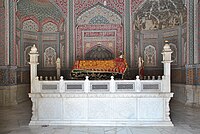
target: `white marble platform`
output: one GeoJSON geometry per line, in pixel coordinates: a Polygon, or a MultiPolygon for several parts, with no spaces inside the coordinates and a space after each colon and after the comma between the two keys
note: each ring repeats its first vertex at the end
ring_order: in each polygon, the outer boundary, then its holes
{"type": "Polygon", "coordinates": [[[34,125],[30,126],[28,125],[31,117],[31,105],[32,107],[31,101],[27,101],[14,106],[2,107],[0,105],[0,133],[3,134],[199,134],[200,132],[200,118],[199,114],[200,110],[199,108],[192,108],[184,105],[176,101],[171,101],[170,108],[171,106],[171,111],[170,113],[172,121],[174,125],[173,127],[168,127],[164,126],[158,127],[132,127],[128,126],[120,127],[104,127],[100,126],[92,127],[87,126],[83,127],[77,126],[65,126],[61,125],[45,126],[38,125],[36,126],[34,125]]]}
{"type": "Polygon", "coordinates": [[[112,93],[108,93],[104,92],[104,93],[56,93],[53,94],[49,93],[34,93],[28,95],[32,98],[33,106],[33,116],[31,120],[30,125],[57,125],[80,126],[173,126],[170,120],[169,115],[169,101],[173,94],[171,93],[112,93]]]}
{"type": "Polygon", "coordinates": [[[115,80],[112,75],[110,80],[90,81],[87,75],[85,81],[78,81],[64,80],[62,76],[61,76],[59,81],[53,81],[46,78],[44,80],[37,77],[38,53],[37,49],[34,44],[29,54],[30,55],[30,59],[31,89],[30,97],[32,102],[32,117],[29,125],[59,125],[82,126],[173,126],[169,116],[169,102],[173,94],[171,91],[170,74],[171,54],[172,52],[167,41],[162,50],[164,69],[164,74],[161,79],[155,80],[140,80],[138,75],[135,80],[115,80]]]}

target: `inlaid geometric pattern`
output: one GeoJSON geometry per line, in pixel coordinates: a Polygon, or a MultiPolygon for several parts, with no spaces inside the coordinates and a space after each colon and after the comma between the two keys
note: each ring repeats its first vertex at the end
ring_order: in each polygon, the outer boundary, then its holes
{"type": "Polygon", "coordinates": [[[77,34],[76,55],[76,57],[83,58],[87,52],[98,45],[100,45],[106,48],[107,49],[112,51],[114,55],[119,56],[121,51],[123,51],[123,29],[121,24],[108,24],[106,25],[102,24],[100,25],[82,25],[78,27],[77,34]]]}
{"type": "Polygon", "coordinates": [[[23,22],[23,30],[29,31],[33,31],[37,32],[39,30],[39,26],[32,20],[27,20],[23,22]]]}
{"type": "MultiPolygon", "coordinates": [[[[5,9],[1,7],[0,8],[0,65],[4,65],[5,63],[5,9]]],[[[3,3],[3,1],[0,1],[0,3],[3,3]]]]}
{"type": "Polygon", "coordinates": [[[96,16],[90,20],[89,23],[90,24],[109,24],[109,22],[105,17],[101,16],[96,16]]]}
{"type": "Polygon", "coordinates": [[[190,65],[186,66],[186,84],[191,85],[200,85],[200,67],[197,63],[197,65],[190,65]]]}
{"type": "Polygon", "coordinates": [[[49,23],[44,24],[42,28],[42,32],[57,32],[58,30],[58,29],[57,25],[51,22],[47,22],[49,23]]]}
{"type": "Polygon", "coordinates": [[[146,0],[131,0],[131,8],[132,14],[135,10],[136,12],[136,9],[138,9],[140,4],[144,2],[146,0]]]}
{"type": "Polygon", "coordinates": [[[46,50],[45,48],[44,57],[44,66],[47,67],[55,67],[56,59],[56,53],[54,48],[50,47],[49,46],[46,50]]]}
{"type": "Polygon", "coordinates": [[[0,85],[4,86],[9,85],[13,85],[17,84],[17,79],[16,70],[14,69],[9,68],[5,69],[0,69],[0,81],[1,81],[0,85]]]}
{"type": "Polygon", "coordinates": [[[196,70],[197,71],[196,76],[196,82],[199,86],[200,84],[200,67],[198,66],[196,70]]]}
{"type": "Polygon", "coordinates": [[[154,46],[150,45],[149,45],[145,47],[144,54],[144,62],[146,66],[155,66],[156,64],[156,50],[154,46]]]}
{"type": "Polygon", "coordinates": [[[117,14],[111,10],[104,7],[105,6],[100,5],[96,5],[96,6],[89,9],[81,14],[77,19],[77,20],[78,25],[91,24],[121,24],[122,22],[122,18],[117,14]]]}
{"type": "Polygon", "coordinates": [[[186,76],[187,80],[186,78],[186,84],[190,85],[194,84],[195,80],[195,76],[194,78],[195,73],[195,69],[192,67],[186,67],[187,71],[186,69],[186,76]]]}
{"type": "Polygon", "coordinates": [[[48,2],[41,3],[41,2],[38,3],[37,1],[33,0],[21,0],[18,2],[18,6],[17,8],[19,13],[21,17],[29,16],[30,15],[34,16],[40,21],[44,20],[44,19],[49,17],[54,19],[55,20],[59,22],[62,17],[61,13],[52,3],[48,2]]]}
{"type": "Polygon", "coordinates": [[[171,77],[172,79],[171,78],[172,82],[173,83],[184,83],[182,84],[186,83],[186,75],[185,68],[180,68],[182,69],[172,69],[171,77]]]}
{"type": "MultiPolygon", "coordinates": [[[[198,20],[200,20],[200,2],[198,2],[198,20]]],[[[200,45],[198,48],[198,57],[199,55],[198,60],[200,63],[200,45]]],[[[198,30],[198,33],[200,33],[200,22],[198,22],[198,28],[199,26],[198,30]]],[[[200,36],[198,36],[198,44],[200,44],[200,36]]]]}
{"type": "Polygon", "coordinates": [[[104,1],[106,0],[83,0],[85,1],[81,0],[75,0],[74,3],[74,8],[75,16],[79,16],[84,10],[86,10],[91,7],[98,3],[99,3],[108,7],[111,9],[113,9],[113,11],[117,11],[119,14],[123,15],[124,11],[124,7],[125,3],[124,0],[107,0],[105,4],[104,1]]]}

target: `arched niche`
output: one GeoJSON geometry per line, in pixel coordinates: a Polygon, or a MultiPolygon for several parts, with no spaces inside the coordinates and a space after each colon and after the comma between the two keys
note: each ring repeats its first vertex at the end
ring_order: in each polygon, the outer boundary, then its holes
{"type": "Polygon", "coordinates": [[[172,65],[177,65],[177,60],[178,62],[177,57],[177,46],[175,44],[171,43],[169,43],[170,47],[173,52],[171,55],[172,61],[173,59],[172,65]]]}
{"type": "Polygon", "coordinates": [[[24,66],[29,66],[30,57],[29,54],[31,50],[32,46],[27,46],[24,51],[24,66]]]}
{"type": "Polygon", "coordinates": [[[76,29],[77,27],[76,33],[76,37],[75,52],[76,56],[74,57],[79,57],[80,59],[84,59],[86,52],[98,44],[102,44],[100,45],[105,48],[109,48],[114,55],[114,56],[118,56],[123,50],[124,46],[123,39],[124,39],[123,35],[124,31],[123,30],[122,19],[120,15],[114,11],[104,6],[99,3],[96,4],[96,5],[86,10],[76,18],[76,29]]]}
{"type": "Polygon", "coordinates": [[[38,32],[39,31],[39,27],[36,22],[31,19],[27,20],[22,23],[22,29],[26,31],[31,31],[38,32]]]}
{"type": "Polygon", "coordinates": [[[147,66],[156,66],[156,48],[154,46],[150,45],[149,45],[145,47],[144,52],[144,64],[147,66]]]}
{"type": "Polygon", "coordinates": [[[44,67],[55,67],[56,59],[56,50],[53,48],[51,47],[49,47],[45,49],[44,56],[44,67]]]}
{"type": "Polygon", "coordinates": [[[49,32],[57,32],[58,30],[58,26],[52,22],[49,22],[45,23],[42,27],[42,32],[46,32],[44,33],[49,32]]]}
{"type": "Polygon", "coordinates": [[[100,45],[98,45],[94,47],[88,51],[85,55],[85,59],[88,60],[110,60],[114,58],[114,54],[108,49],[100,45]]]}

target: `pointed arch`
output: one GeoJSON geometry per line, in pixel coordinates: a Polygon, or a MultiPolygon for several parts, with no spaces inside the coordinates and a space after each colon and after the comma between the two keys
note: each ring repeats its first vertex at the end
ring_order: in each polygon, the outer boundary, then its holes
{"type": "Polygon", "coordinates": [[[56,52],[54,48],[50,47],[49,47],[45,49],[44,54],[44,67],[55,67],[56,59],[56,52]]]}
{"type": "Polygon", "coordinates": [[[114,55],[110,50],[105,47],[101,45],[99,45],[92,47],[85,55],[85,59],[88,60],[109,60],[114,59],[114,55]]]}
{"type": "Polygon", "coordinates": [[[150,45],[149,45],[145,47],[144,52],[144,64],[147,66],[156,66],[156,48],[154,46],[150,45]]]}
{"type": "Polygon", "coordinates": [[[42,32],[58,32],[58,26],[54,23],[53,23],[50,21],[48,22],[43,25],[42,26],[42,32]]]}
{"type": "Polygon", "coordinates": [[[31,31],[38,32],[39,31],[39,27],[36,22],[35,24],[35,21],[34,21],[30,19],[31,20],[27,20],[22,23],[22,29],[27,31],[31,31]]]}
{"type": "Polygon", "coordinates": [[[27,46],[24,51],[24,66],[29,66],[29,63],[27,63],[31,60],[30,59],[29,53],[32,47],[33,46],[27,46]]]}
{"type": "Polygon", "coordinates": [[[40,28],[40,24],[38,20],[35,16],[25,16],[27,17],[23,17],[21,20],[22,28],[23,30],[32,31],[38,32],[40,28]]]}
{"type": "Polygon", "coordinates": [[[175,65],[177,64],[177,48],[175,44],[171,43],[169,43],[170,47],[173,52],[171,56],[173,61],[172,64],[175,65]]]}
{"type": "MultiPolygon", "coordinates": [[[[81,25],[90,24],[91,20],[97,19],[95,20],[100,21],[100,19],[105,18],[102,20],[107,20],[106,22],[110,24],[121,24],[122,22],[122,18],[120,14],[111,10],[99,3],[97,3],[97,4],[91,7],[80,14],[77,18],[77,25],[81,25]]],[[[103,22],[102,24],[104,24],[103,22]]]]}
{"type": "Polygon", "coordinates": [[[59,24],[59,22],[58,22],[52,18],[50,17],[46,18],[41,22],[41,24],[42,26],[49,22],[50,22],[58,26],[59,24]]]}

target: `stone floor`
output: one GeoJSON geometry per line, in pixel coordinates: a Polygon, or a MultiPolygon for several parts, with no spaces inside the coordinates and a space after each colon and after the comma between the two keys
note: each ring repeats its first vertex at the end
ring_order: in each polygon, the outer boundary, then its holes
{"type": "Polygon", "coordinates": [[[22,103],[15,106],[4,107],[0,107],[0,134],[200,134],[200,109],[198,108],[193,108],[187,107],[178,102],[174,101],[171,102],[171,115],[172,121],[175,126],[173,127],[80,127],[58,126],[28,126],[31,116],[31,101],[27,101],[22,103]]]}

